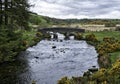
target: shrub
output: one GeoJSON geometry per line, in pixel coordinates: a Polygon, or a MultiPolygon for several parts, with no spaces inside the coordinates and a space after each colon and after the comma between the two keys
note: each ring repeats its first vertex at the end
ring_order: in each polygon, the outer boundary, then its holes
{"type": "Polygon", "coordinates": [[[38,37],[43,37],[43,34],[41,32],[37,32],[36,35],[38,37]]]}
{"type": "Polygon", "coordinates": [[[87,41],[97,42],[98,41],[95,35],[93,34],[88,34],[90,35],[86,35],[85,38],[87,41]]]}
{"type": "Polygon", "coordinates": [[[118,31],[120,31],[120,26],[117,26],[115,30],[118,31]]]}
{"type": "Polygon", "coordinates": [[[23,41],[22,44],[23,46],[27,46],[28,45],[28,41],[23,41]]]}
{"type": "Polygon", "coordinates": [[[71,84],[69,78],[65,77],[61,78],[59,81],[58,79],[58,84],[71,84]]]}
{"type": "Polygon", "coordinates": [[[75,38],[75,39],[80,40],[84,39],[83,38],[83,35],[80,33],[76,33],[74,34],[75,38]]]}
{"type": "Polygon", "coordinates": [[[107,23],[106,22],[105,27],[116,27],[116,24],[114,23],[107,23]]]}
{"type": "Polygon", "coordinates": [[[109,56],[107,54],[103,54],[105,55],[100,56],[98,60],[99,66],[103,68],[109,68],[111,66],[111,62],[109,56]]]}

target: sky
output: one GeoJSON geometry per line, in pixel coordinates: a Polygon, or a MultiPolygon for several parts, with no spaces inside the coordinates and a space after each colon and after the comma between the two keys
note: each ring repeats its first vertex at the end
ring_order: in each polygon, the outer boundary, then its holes
{"type": "Polygon", "coordinates": [[[30,9],[30,11],[32,11],[40,15],[52,17],[56,18],[65,19],[76,19],[93,18],[98,18],[103,19],[107,18],[112,19],[120,19],[120,0],[29,0],[29,2],[32,6],[33,5],[30,9]]]}

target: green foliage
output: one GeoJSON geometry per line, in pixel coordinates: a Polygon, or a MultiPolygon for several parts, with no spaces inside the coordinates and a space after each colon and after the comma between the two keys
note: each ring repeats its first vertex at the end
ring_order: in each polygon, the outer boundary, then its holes
{"type": "Polygon", "coordinates": [[[101,84],[106,81],[106,83],[104,84],[119,84],[120,80],[119,77],[120,77],[119,73],[120,75],[120,59],[118,59],[115,63],[115,65],[114,63],[110,69],[101,69],[96,73],[92,75],[92,79],[95,81],[96,81],[101,84]]]}
{"type": "Polygon", "coordinates": [[[110,69],[100,68],[98,72],[94,73],[91,75],[90,74],[90,78],[82,77],[73,77],[69,79],[68,77],[64,77],[59,80],[58,79],[58,84],[119,84],[120,80],[119,77],[120,79],[120,59],[118,60],[117,61],[115,64],[114,63],[110,69]]]}
{"type": "Polygon", "coordinates": [[[106,22],[105,27],[116,27],[116,24],[114,23],[107,23],[106,22]]]}
{"type": "Polygon", "coordinates": [[[0,10],[1,12],[2,10],[1,14],[2,12],[1,18],[1,22],[2,24],[0,24],[1,25],[3,25],[3,24],[6,25],[7,25],[11,24],[15,26],[19,26],[20,28],[27,29],[28,27],[28,22],[27,22],[29,19],[29,14],[28,9],[29,7],[28,0],[11,0],[11,4],[10,2],[7,1],[9,0],[5,0],[4,4],[2,4],[3,6],[1,7],[6,7],[1,9],[0,10]]]}
{"type": "Polygon", "coordinates": [[[46,27],[51,24],[48,20],[47,22],[47,19],[46,19],[42,16],[34,14],[31,14],[30,17],[29,22],[33,25],[39,25],[39,27],[46,27]]]}
{"type": "Polygon", "coordinates": [[[93,34],[88,34],[90,35],[86,35],[85,39],[88,41],[97,42],[98,41],[95,35],[93,34]]]}
{"type": "Polygon", "coordinates": [[[47,33],[43,35],[43,38],[49,38],[47,39],[51,38],[51,35],[49,33],[47,33]]]}
{"type": "Polygon", "coordinates": [[[58,84],[71,84],[69,78],[65,77],[64,77],[60,80],[58,80],[58,84]]]}
{"type": "Polygon", "coordinates": [[[113,59],[109,57],[111,56],[107,53],[111,53],[119,51],[118,52],[120,51],[120,42],[114,38],[113,37],[109,38],[111,37],[105,37],[104,39],[103,37],[103,42],[99,43],[100,44],[96,46],[96,49],[99,55],[98,61],[100,66],[101,67],[108,68],[109,67],[111,63],[110,59],[113,59]]]}
{"type": "Polygon", "coordinates": [[[109,53],[117,51],[120,51],[120,42],[117,40],[113,38],[104,38],[102,43],[101,43],[97,46],[97,50],[98,52],[103,50],[104,52],[109,53]]]}
{"type": "Polygon", "coordinates": [[[27,44],[28,44],[27,41],[23,40],[22,33],[23,32],[20,32],[21,29],[25,30],[29,30],[28,22],[29,18],[29,14],[28,9],[30,5],[28,4],[28,0],[11,0],[11,2],[8,2],[8,0],[4,0],[4,4],[3,2],[2,5],[0,9],[1,16],[0,19],[1,19],[0,24],[0,63],[11,61],[17,60],[16,59],[16,57],[18,53],[22,50],[26,48],[27,44]]]}
{"type": "Polygon", "coordinates": [[[116,75],[115,74],[117,75],[120,74],[120,59],[116,61],[114,65],[113,63],[111,70],[109,71],[113,73],[112,74],[116,75]]]}
{"type": "MultiPolygon", "coordinates": [[[[117,40],[120,40],[120,32],[118,31],[108,31],[110,32],[104,31],[100,31],[102,32],[92,32],[96,37],[99,41],[103,41],[103,38],[106,37],[113,37],[117,40]]],[[[91,34],[91,32],[87,32],[82,34],[85,36],[91,34]]]]}
{"type": "Polygon", "coordinates": [[[104,55],[99,55],[98,62],[100,67],[103,68],[109,68],[111,66],[111,62],[109,56],[106,54],[102,54],[104,55]]]}
{"type": "Polygon", "coordinates": [[[110,59],[112,64],[115,63],[118,58],[120,58],[120,51],[116,52],[110,53],[110,59]]]}
{"type": "Polygon", "coordinates": [[[82,33],[75,33],[74,37],[75,35],[75,39],[80,40],[84,39],[83,38],[83,37],[82,33]]]}
{"type": "Polygon", "coordinates": [[[92,80],[98,80],[96,81],[102,82],[106,81],[106,76],[105,76],[107,72],[108,71],[104,68],[101,68],[99,71],[92,75],[92,80]]]}
{"type": "MultiPolygon", "coordinates": [[[[95,47],[98,53],[98,62],[100,66],[100,67],[99,71],[89,75],[87,78],[87,76],[70,78],[70,79],[66,77],[67,78],[63,78],[57,82],[61,81],[59,82],[63,81],[62,82],[61,84],[66,83],[64,82],[69,80],[69,83],[67,84],[119,84],[120,82],[120,58],[119,60],[117,60],[119,56],[120,56],[119,52],[120,54],[120,40],[118,37],[117,39],[113,38],[113,35],[112,38],[109,31],[108,34],[107,33],[106,31],[106,36],[107,34],[108,36],[109,37],[105,37],[105,31],[104,33],[98,32],[100,33],[95,33],[93,34],[97,34],[99,37],[101,41],[102,42],[99,42],[95,39],[98,37],[94,36],[96,35],[90,34],[85,37],[88,43],[90,42],[94,44],[97,43],[97,45],[95,45],[95,47]],[[113,56],[116,58],[113,59],[118,61],[115,62],[114,60],[115,63],[111,65],[111,60],[109,59],[112,59],[113,56]],[[114,55],[111,57],[109,54],[110,53],[111,55],[114,55]],[[118,56],[116,57],[114,56],[118,56]]],[[[119,35],[120,34],[118,31],[115,35],[115,33],[116,32],[111,32],[111,34],[113,33],[115,36],[114,37],[119,35]]]]}
{"type": "Polygon", "coordinates": [[[21,49],[20,50],[21,42],[21,35],[22,37],[21,33],[17,32],[13,32],[15,31],[11,30],[15,28],[12,28],[9,26],[10,27],[6,26],[1,26],[0,29],[0,41],[1,39],[0,44],[0,54],[1,52],[0,57],[0,63],[7,61],[14,61],[15,59],[15,57],[21,49]]]}
{"type": "Polygon", "coordinates": [[[36,35],[38,37],[43,37],[43,34],[41,32],[37,32],[36,35]]]}

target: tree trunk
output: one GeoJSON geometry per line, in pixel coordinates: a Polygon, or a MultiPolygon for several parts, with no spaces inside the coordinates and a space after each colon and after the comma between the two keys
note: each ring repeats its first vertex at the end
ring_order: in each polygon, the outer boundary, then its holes
{"type": "Polygon", "coordinates": [[[3,16],[2,13],[3,15],[2,10],[2,0],[0,0],[0,26],[2,24],[3,20],[3,16]]]}
{"type": "Polygon", "coordinates": [[[8,7],[8,0],[5,0],[5,25],[8,25],[8,13],[7,15],[8,7]]]}

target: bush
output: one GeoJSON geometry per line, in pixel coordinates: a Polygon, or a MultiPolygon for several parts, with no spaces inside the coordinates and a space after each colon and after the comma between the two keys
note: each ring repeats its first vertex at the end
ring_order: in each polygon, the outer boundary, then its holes
{"type": "Polygon", "coordinates": [[[83,38],[83,35],[80,33],[76,33],[74,34],[75,38],[75,39],[80,40],[84,39],[83,38]]]}
{"type": "Polygon", "coordinates": [[[43,37],[43,34],[41,32],[37,32],[36,35],[38,37],[43,37]]]}
{"type": "Polygon", "coordinates": [[[65,77],[61,78],[59,81],[58,79],[58,84],[71,84],[69,78],[65,77]]]}
{"type": "Polygon", "coordinates": [[[106,22],[105,27],[116,27],[116,24],[114,23],[107,23],[106,22]]]}
{"type": "Polygon", "coordinates": [[[22,44],[21,43],[22,39],[20,38],[22,38],[22,34],[18,32],[15,32],[14,29],[16,28],[9,26],[1,26],[0,31],[0,63],[1,63],[9,61],[14,61],[16,56],[17,56],[18,52],[22,50],[21,48],[22,44]]]}
{"type": "Polygon", "coordinates": [[[47,39],[51,38],[51,35],[49,33],[47,33],[42,36],[45,38],[49,38],[47,39]]]}
{"type": "Polygon", "coordinates": [[[115,30],[118,31],[120,31],[120,26],[117,26],[115,30]]]}
{"type": "Polygon", "coordinates": [[[97,42],[98,41],[95,35],[93,34],[88,34],[90,35],[86,35],[85,38],[87,41],[97,42]]]}
{"type": "Polygon", "coordinates": [[[100,67],[103,68],[109,68],[111,66],[111,62],[109,56],[107,54],[103,54],[105,55],[99,56],[98,61],[100,67]]]}

